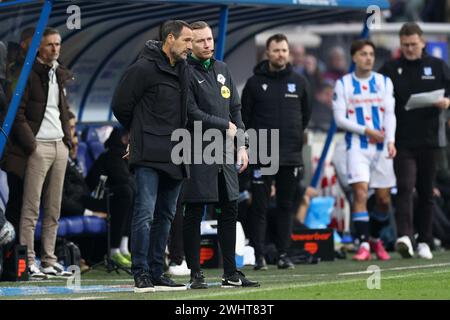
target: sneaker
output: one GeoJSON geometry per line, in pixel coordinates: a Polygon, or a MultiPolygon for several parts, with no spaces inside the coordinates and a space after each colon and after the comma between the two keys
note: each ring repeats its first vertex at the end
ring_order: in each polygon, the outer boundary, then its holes
{"type": "Polygon", "coordinates": [[[280,255],[277,265],[278,269],[295,269],[295,267],[293,263],[286,253],[280,255]]]}
{"type": "Polygon", "coordinates": [[[370,246],[369,245],[367,242],[362,242],[358,251],[352,258],[353,260],[358,261],[367,261],[371,260],[370,246]]]}
{"type": "Polygon", "coordinates": [[[390,256],[385,249],[381,240],[379,239],[376,241],[369,241],[370,247],[373,252],[375,252],[376,255],[378,259],[383,261],[390,260],[390,256]]]}
{"type": "Polygon", "coordinates": [[[121,254],[123,257],[131,262],[132,261],[131,256],[131,254],[129,253],[121,253],[121,254]]]}
{"type": "Polygon", "coordinates": [[[176,283],[168,277],[166,275],[162,275],[159,279],[153,279],[152,283],[154,284],[156,292],[157,291],[178,291],[187,290],[187,286],[183,284],[180,284],[176,283]]]}
{"type": "Polygon", "coordinates": [[[266,261],[264,257],[259,257],[261,258],[257,258],[256,261],[254,268],[254,270],[260,270],[264,271],[269,269],[268,268],[266,261]]]}
{"type": "Polygon", "coordinates": [[[171,262],[169,263],[169,267],[167,273],[173,276],[186,276],[191,274],[190,269],[188,269],[187,265],[185,260],[184,259],[180,265],[179,265],[174,262],[171,262]]]}
{"type": "Polygon", "coordinates": [[[61,264],[57,263],[54,264],[54,265],[47,267],[44,268],[43,266],[41,269],[42,273],[50,277],[68,277],[72,276],[72,273],[70,272],[65,271],[63,266],[61,264]]]}
{"type": "Polygon", "coordinates": [[[242,272],[237,270],[232,274],[228,276],[223,275],[222,280],[222,288],[243,287],[259,287],[260,285],[258,282],[249,280],[245,276],[242,272]]]}
{"type": "Polygon", "coordinates": [[[131,268],[131,261],[127,259],[120,253],[116,253],[113,255],[111,255],[111,260],[119,265],[119,266],[127,268],[131,268]]]}
{"type": "Polygon", "coordinates": [[[414,253],[411,241],[409,237],[407,236],[403,236],[399,238],[398,238],[395,244],[395,250],[404,258],[409,258],[413,257],[414,253]]]}
{"type": "Polygon", "coordinates": [[[431,260],[433,257],[430,248],[427,243],[425,243],[421,242],[423,243],[418,243],[417,252],[419,257],[425,259],[431,260]]]}
{"type": "Polygon", "coordinates": [[[191,275],[190,284],[190,289],[206,289],[208,288],[208,284],[206,283],[204,275],[202,271],[198,271],[200,272],[195,272],[195,273],[191,275]]]}
{"type": "Polygon", "coordinates": [[[31,264],[28,268],[28,272],[30,280],[43,280],[48,278],[47,275],[42,272],[36,264],[31,264]]]}
{"type": "Polygon", "coordinates": [[[136,293],[140,293],[155,292],[155,289],[153,284],[151,281],[149,274],[145,272],[143,272],[139,274],[134,276],[134,280],[135,284],[134,291],[136,293]]]}

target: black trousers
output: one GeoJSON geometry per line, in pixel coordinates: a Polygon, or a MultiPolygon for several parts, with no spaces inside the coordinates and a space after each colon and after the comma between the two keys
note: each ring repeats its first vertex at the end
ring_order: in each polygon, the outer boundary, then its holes
{"type": "Polygon", "coordinates": [[[9,198],[6,207],[5,211],[5,215],[7,219],[14,227],[16,234],[16,239],[20,239],[19,230],[22,205],[23,194],[24,180],[18,176],[12,173],[7,172],[7,179],[9,191],[9,198]]]}
{"type": "Polygon", "coordinates": [[[168,257],[171,262],[174,262],[179,265],[183,262],[184,256],[183,231],[183,221],[184,207],[182,203],[182,190],[178,199],[175,216],[171,226],[168,244],[169,253],[168,257]]]}
{"type": "MultiPolygon", "coordinates": [[[[131,219],[133,210],[134,198],[134,192],[131,186],[126,184],[122,185],[118,185],[110,187],[110,200],[111,234],[111,248],[119,248],[122,236],[129,236],[131,231],[131,219]]],[[[86,208],[95,211],[107,212],[106,194],[102,200],[98,200],[87,196],[84,200],[86,208]]]]}
{"type": "MultiPolygon", "coordinates": [[[[224,274],[230,274],[236,271],[235,253],[236,235],[236,223],[238,206],[237,201],[228,201],[228,197],[223,173],[219,173],[218,181],[219,199],[218,208],[222,209],[218,216],[218,237],[223,259],[224,274]]],[[[191,269],[191,273],[200,271],[200,245],[201,235],[200,227],[203,211],[204,203],[186,203],[183,226],[184,246],[185,255],[188,268],[191,269]]]]}
{"type": "Polygon", "coordinates": [[[290,238],[292,230],[292,219],[294,210],[293,206],[298,183],[301,177],[301,169],[293,166],[281,166],[277,174],[270,176],[259,176],[257,167],[252,169],[252,183],[251,187],[252,193],[252,204],[249,213],[250,230],[251,228],[250,238],[255,250],[255,256],[257,259],[261,257],[265,254],[264,249],[267,225],[267,215],[272,183],[275,181],[276,191],[276,201],[277,207],[275,231],[275,244],[280,255],[286,253],[290,245],[290,238]]]}
{"type": "Polygon", "coordinates": [[[397,185],[398,191],[396,203],[396,220],[398,236],[408,236],[413,240],[414,229],[413,218],[413,192],[415,187],[418,197],[418,212],[419,212],[417,224],[419,237],[417,242],[424,242],[431,244],[433,240],[432,230],[433,208],[433,190],[437,169],[437,165],[439,153],[439,149],[422,148],[416,149],[399,148],[397,155],[394,160],[394,167],[397,180],[397,185]]]}

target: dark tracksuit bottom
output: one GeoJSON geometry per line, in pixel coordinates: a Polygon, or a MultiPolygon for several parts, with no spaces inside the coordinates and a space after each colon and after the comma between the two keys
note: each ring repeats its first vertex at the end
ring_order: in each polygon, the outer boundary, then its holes
{"type": "Polygon", "coordinates": [[[177,202],[176,213],[174,219],[171,226],[168,244],[169,253],[168,257],[170,262],[174,262],[179,266],[183,261],[185,256],[184,252],[183,235],[183,219],[184,207],[182,203],[183,195],[183,186],[182,188],[177,202]]]}
{"type": "Polygon", "coordinates": [[[431,244],[433,240],[432,229],[433,195],[433,190],[437,169],[437,165],[439,153],[439,149],[435,148],[417,148],[413,149],[407,148],[399,148],[397,155],[394,159],[394,167],[396,175],[398,191],[396,205],[396,220],[398,236],[408,236],[413,240],[414,229],[413,220],[413,192],[415,187],[418,195],[418,204],[419,220],[417,224],[419,237],[417,242],[423,242],[431,244]]]}
{"type": "MultiPolygon", "coordinates": [[[[236,270],[235,253],[236,233],[236,223],[238,207],[237,200],[232,201],[228,201],[228,197],[223,172],[219,172],[218,179],[219,201],[217,205],[221,210],[217,217],[218,221],[218,237],[223,259],[224,274],[227,275],[234,273],[236,270]]],[[[186,203],[183,225],[184,248],[187,265],[192,273],[200,271],[200,248],[201,232],[200,227],[202,218],[204,203],[186,203]]]]}
{"type": "Polygon", "coordinates": [[[293,205],[299,179],[298,168],[294,166],[280,166],[278,174],[270,176],[262,176],[254,175],[254,170],[252,170],[252,203],[249,214],[249,221],[251,232],[250,237],[255,250],[255,256],[257,259],[265,255],[264,249],[267,225],[267,215],[272,182],[275,181],[276,189],[276,201],[277,205],[275,235],[275,244],[280,255],[286,253],[289,247],[292,228],[293,205]]]}
{"type": "MultiPolygon", "coordinates": [[[[119,248],[123,236],[129,236],[131,229],[131,221],[134,199],[134,191],[130,186],[126,184],[116,185],[109,188],[110,194],[109,202],[111,229],[111,248],[119,248]]],[[[94,211],[98,211],[107,212],[107,202],[106,195],[100,200],[89,197],[84,197],[84,203],[87,209],[94,211]]]]}

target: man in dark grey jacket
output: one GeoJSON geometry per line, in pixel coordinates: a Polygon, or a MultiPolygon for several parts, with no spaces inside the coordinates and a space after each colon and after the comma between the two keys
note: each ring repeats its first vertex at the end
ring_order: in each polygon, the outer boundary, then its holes
{"type": "Polygon", "coordinates": [[[185,286],[176,284],[170,279],[163,275],[163,257],[183,178],[188,174],[183,166],[174,164],[171,158],[172,146],[171,135],[174,130],[185,127],[187,110],[187,98],[185,84],[187,55],[192,46],[192,33],[190,25],[180,20],[165,22],[161,28],[161,42],[148,41],[140,57],[126,72],[116,89],[113,101],[113,113],[119,121],[130,133],[130,142],[129,163],[136,176],[137,190],[132,221],[131,244],[132,266],[135,282],[135,292],[152,292],[156,290],[184,290],[185,286]]]}
{"type": "MultiPolygon", "coordinates": [[[[251,281],[245,278],[244,274],[236,269],[235,254],[236,236],[237,202],[239,194],[238,173],[234,163],[227,163],[227,147],[232,148],[231,144],[224,143],[224,157],[219,157],[224,163],[207,164],[203,158],[201,163],[195,163],[190,166],[191,178],[185,183],[184,198],[186,205],[183,225],[185,254],[188,267],[191,271],[191,289],[197,289],[208,288],[200,268],[200,226],[203,210],[203,206],[207,203],[216,203],[221,210],[218,216],[218,236],[223,258],[224,274],[222,278],[222,287],[241,287],[260,286],[257,282],[251,281]]],[[[193,52],[188,58],[188,62],[192,69],[192,74],[190,84],[189,124],[192,125],[193,121],[201,121],[203,129],[215,128],[221,130],[223,138],[226,131],[233,136],[236,128],[245,129],[241,116],[241,107],[238,93],[226,64],[213,58],[214,42],[211,29],[206,22],[200,21],[191,24],[193,31],[193,52]]],[[[248,157],[244,141],[238,137],[237,163],[242,164],[238,172],[244,171],[248,163],[248,157]]],[[[203,131],[195,130],[194,124],[194,135],[202,135],[203,131]]]]}

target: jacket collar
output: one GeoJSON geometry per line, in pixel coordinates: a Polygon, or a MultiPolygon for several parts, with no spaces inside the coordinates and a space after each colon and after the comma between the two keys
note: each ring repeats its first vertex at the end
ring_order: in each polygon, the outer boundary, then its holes
{"type": "Polygon", "coordinates": [[[162,41],[148,40],[144,48],[141,52],[140,57],[154,62],[161,71],[169,73],[176,76],[179,76],[178,67],[186,65],[186,61],[182,60],[183,61],[177,61],[173,68],[170,64],[169,59],[162,49],[162,41]]]}
{"type": "Polygon", "coordinates": [[[289,62],[286,66],[286,68],[280,71],[271,71],[269,67],[269,60],[265,60],[256,65],[254,69],[254,74],[257,75],[263,75],[267,76],[271,78],[281,78],[287,76],[292,73],[292,66],[289,62]]]}
{"type": "Polygon", "coordinates": [[[210,65],[208,70],[205,69],[204,64],[203,62],[195,58],[190,54],[187,59],[188,64],[193,66],[196,68],[205,72],[207,72],[212,69],[216,61],[217,60],[213,57],[210,58],[210,65]]]}
{"type": "MultiPolygon", "coordinates": [[[[56,67],[56,73],[58,81],[59,82],[63,83],[70,79],[74,81],[74,76],[72,72],[69,71],[66,67],[62,65],[58,62],[53,66],[56,67]]],[[[37,57],[33,65],[33,69],[41,78],[48,79],[48,74],[51,68],[53,68],[48,65],[40,62],[40,59],[37,57]]]]}

